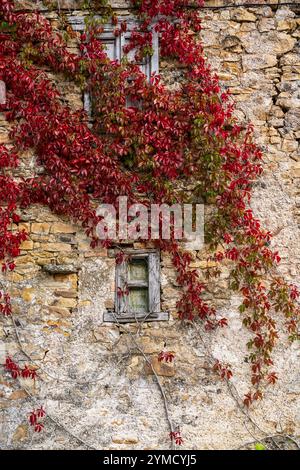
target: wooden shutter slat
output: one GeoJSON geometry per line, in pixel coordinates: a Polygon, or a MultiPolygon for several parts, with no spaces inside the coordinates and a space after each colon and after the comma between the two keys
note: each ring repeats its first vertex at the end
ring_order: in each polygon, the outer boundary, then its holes
{"type": "Polygon", "coordinates": [[[161,308],[160,301],[160,257],[159,253],[150,253],[149,256],[149,303],[150,313],[159,313],[161,308]]]}

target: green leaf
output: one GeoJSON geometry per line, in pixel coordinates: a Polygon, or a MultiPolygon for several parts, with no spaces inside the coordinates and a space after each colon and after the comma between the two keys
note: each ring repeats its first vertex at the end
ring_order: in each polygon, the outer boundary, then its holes
{"type": "Polygon", "coordinates": [[[255,446],[255,450],[266,450],[266,447],[261,443],[256,443],[255,446]]]}

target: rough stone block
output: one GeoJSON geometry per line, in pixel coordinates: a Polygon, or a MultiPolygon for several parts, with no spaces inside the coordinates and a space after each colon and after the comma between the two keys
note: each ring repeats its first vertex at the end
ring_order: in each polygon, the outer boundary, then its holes
{"type": "Polygon", "coordinates": [[[75,227],[70,224],[58,223],[53,223],[50,230],[51,233],[58,233],[69,234],[76,233],[76,227],[75,227]]]}
{"type": "Polygon", "coordinates": [[[146,375],[154,375],[153,370],[153,368],[155,372],[158,376],[169,377],[173,377],[175,374],[174,364],[172,363],[159,362],[158,357],[153,356],[151,359],[151,363],[152,367],[148,364],[146,362],[145,367],[145,371],[146,375]]]}
{"type": "Polygon", "coordinates": [[[33,241],[31,240],[26,240],[22,242],[20,246],[20,249],[25,251],[30,250],[32,250],[34,246],[33,241]]]}
{"type": "Polygon", "coordinates": [[[43,246],[43,247],[45,251],[56,252],[63,252],[61,251],[67,252],[72,250],[71,245],[67,243],[45,243],[43,246]]]}
{"type": "Polygon", "coordinates": [[[40,233],[44,234],[48,234],[50,229],[50,224],[48,223],[32,223],[31,226],[31,232],[34,233],[40,234],[40,233]]]}
{"type": "Polygon", "coordinates": [[[256,15],[243,8],[237,8],[239,9],[234,9],[231,14],[231,18],[235,21],[240,22],[255,22],[257,19],[256,15]]]}

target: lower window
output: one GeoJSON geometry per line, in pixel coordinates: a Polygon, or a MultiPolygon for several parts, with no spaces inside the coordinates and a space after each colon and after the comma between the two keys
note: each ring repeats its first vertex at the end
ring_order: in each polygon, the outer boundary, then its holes
{"type": "Polygon", "coordinates": [[[105,312],[104,317],[104,322],[121,322],[119,323],[142,321],[161,321],[170,319],[167,312],[161,312],[160,289],[160,254],[157,250],[145,251],[128,250],[115,258],[122,261],[116,263],[116,286],[115,309],[105,312]]]}

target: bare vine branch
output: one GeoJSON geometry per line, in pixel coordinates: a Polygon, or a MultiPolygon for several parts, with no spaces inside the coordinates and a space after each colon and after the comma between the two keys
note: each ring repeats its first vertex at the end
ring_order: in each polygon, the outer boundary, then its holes
{"type": "MultiPolygon", "coordinates": [[[[139,351],[150,368],[155,378],[160,392],[163,400],[165,412],[167,420],[169,427],[170,433],[174,433],[174,427],[170,415],[167,399],[166,395],[158,375],[153,367],[152,363],[138,343],[135,338],[131,331],[126,328],[120,323],[115,314],[114,316],[116,322],[120,328],[129,335],[133,343],[138,351],[139,351]]],[[[171,439],[171,449],[174,450],[174,443],[171,439]]]]}

